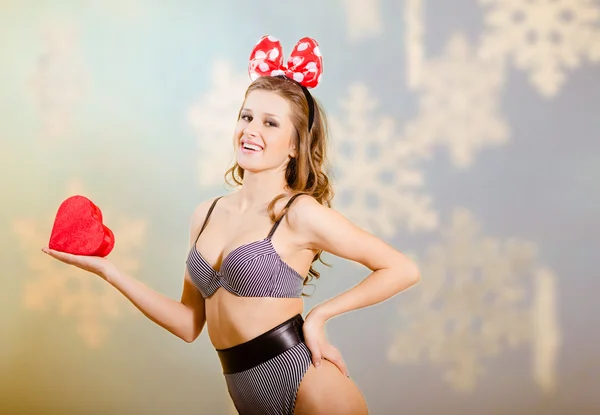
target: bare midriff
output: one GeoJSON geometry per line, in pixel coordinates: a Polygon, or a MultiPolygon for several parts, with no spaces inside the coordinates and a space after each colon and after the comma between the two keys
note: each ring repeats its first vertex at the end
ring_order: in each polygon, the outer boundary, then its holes
{"type": "Polygon", "coordinates": [[[255,338],[294,316],[303,312],[303,299],[298,298],[239,297],[220,287],[211,297],[205,300],[205,308],[208,334],[213,347],[218,350],[229,348],[255,338]]]}

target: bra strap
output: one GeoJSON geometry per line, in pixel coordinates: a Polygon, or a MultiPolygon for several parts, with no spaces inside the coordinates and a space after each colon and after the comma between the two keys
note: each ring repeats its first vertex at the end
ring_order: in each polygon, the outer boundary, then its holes
{"type": "Polygon", "coordinates": [[[196,244],[198,240],[201,233],[202,233],[206,226],[213,210],[217,202],[222,196],[220,196],[216,198],[211,205],[201,228],[196,239],[196,244]]]}
{"type": "Polygon", "coordinates": [[[280,218],[276,221],[267,237],[267,239],[271,239],[275,231],[279,225],[285,215],[286,215],[287,211],[295,199],[300,196],[306,194],[304,193],[298,193],[290,198],[290,199],[285,206],[283,210],[283,212],[280,218]]]}

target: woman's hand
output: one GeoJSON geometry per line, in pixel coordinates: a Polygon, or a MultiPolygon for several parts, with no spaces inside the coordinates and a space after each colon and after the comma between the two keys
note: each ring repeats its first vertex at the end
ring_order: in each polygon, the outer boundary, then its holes
{"type": "Polygon", "coordinates": [[[321,359],[326,359],[335,365],[345,376],[349,376],[346,365],[342,358],[341,354],[338,349],[329,343],[326,337],[325,330],[325,320],[321,319],[316,313],[309,312],[303,325],[303,332],[306,344],[312,355],[312,360],[315,367],[319,367],[321,359]]]}
{"type": "Polygon", "coordinates": [[[86,271],[96,274],[106,280],[117,271],[116,267],[108,260],[102,257],[92,256],[75,255],[46,248],[43,248],[42,251],[52,257],[64,263],[75,266],[86,271]]]}

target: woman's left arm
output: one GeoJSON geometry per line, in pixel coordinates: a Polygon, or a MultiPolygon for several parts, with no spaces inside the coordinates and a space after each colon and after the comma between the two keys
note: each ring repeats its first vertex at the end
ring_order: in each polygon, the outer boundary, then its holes
{"type": "MultiPolygon", "coordinates": [[[[410,287],[418,282],[420,278],[418,267],[412,260],[382,240],[355,225],[335,210],[321,205],[311,197],[300,197],[288,214],[293,228],[299,232],[307,248],[324,251],[339,257],[358,262],[373,271],[364,280],[348,290],[314,307],[307,316],[307,324],[311,320],[311,325],[318,327],[335,316],[379,303],[410,287]]],[[[316,367],[320,356],[316,356],[316,367]]]]}
{"type": "Polygon", "coordinates": [[[418,282],[420,278],[419,270],[414,262],[403,254],[382,240],[355,225],[339,213],[334,210],[321,205],[312,198],[302,196],[297,200],[297,204],[293,217],[295,228],[300,228],[308,248],[322,250],[336,256],[357,262],[374,271],[357,285],[313,309],[311,313],[317,313],[325,320],[344,313],[379,303],[410,287],[418,282]]]}

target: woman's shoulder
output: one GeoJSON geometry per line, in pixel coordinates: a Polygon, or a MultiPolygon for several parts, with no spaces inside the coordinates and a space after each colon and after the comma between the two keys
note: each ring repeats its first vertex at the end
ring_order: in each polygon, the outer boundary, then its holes
{"type": "Polygon", "coordinates": [[[214,206],[216,201],[224,197],[225,196],[216,196],[205,199],[198,204],[195,208],[192,215],[191,222],[192,230],[200,227],[209,213],[210,209],[214,206]]]}
{"type": "Polygon", "coordinates": [[[314,196],[305,193],[301,193],[294,199],[289,208],[287,215],[291,225],[302,227],[311,221],[317,219],[330,209],[330,208],[321,204],[314,196]]]}
{"type": "Polygon", "coordinates": [[[304,208],[317,205],[322,206],[316,198],[312,195],[308,193],[301,192],[290,196],[287,201],[294,199],[293,204],[292,202],[291,207],[298,206],[304,208]]]}

